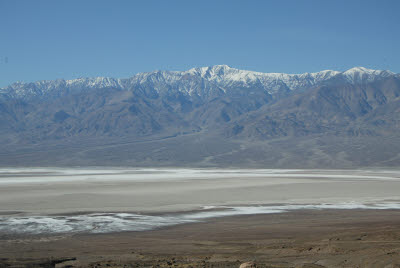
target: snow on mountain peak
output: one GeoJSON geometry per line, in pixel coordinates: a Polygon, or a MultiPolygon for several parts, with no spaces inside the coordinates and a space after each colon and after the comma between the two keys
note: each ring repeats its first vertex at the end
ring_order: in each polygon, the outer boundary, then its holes
{"type": "Polygon", "coordinates": [[[394,74],[393,72],[386,70],[376,70],[370,69],[363,67],[354,67],[342,73],[348,81],[353,82],[351,83],[366,82],[370,82],[374,80],[378,77],[386,77],[394,74]]]}
{"type": "Polygon", "coordinates": [[[339,72],[330,70],[314,73],[295,74],[277,73],[264,73],[232,68],[226,65],[215,65],[215,66],[196,68],[191,69],[182,73],[186,74],[197,75],[209,81],[215,82],[224,87],[233,87],[231,86],[249,88],[255,85],[253,84],[263,85],[266,91],[273,93],[278,91],[283,88],[291,90],[295,90],[302,87],[310,86],[339,74],[339,72]]]}
{"type": "Polygon", "coordinates": [[[363,67],[354,67],[349,69],[342,73],[346,74],[361,73],[365,73],[372,74],[376,72],[382,72],[379,70],[374,70],[363,67]]]}

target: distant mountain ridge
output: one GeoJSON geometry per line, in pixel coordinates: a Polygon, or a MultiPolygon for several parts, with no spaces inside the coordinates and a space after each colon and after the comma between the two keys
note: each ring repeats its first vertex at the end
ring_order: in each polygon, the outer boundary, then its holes
{"type": "Polygon", "coordinates": [[[90,89],[113,88],[123,90],[133,90],[137,87],[147,84],[151,84],[157,92],[164,90],[163,86],[167,84],[171,86],[176,86],[180,92],[190,95],[196,94],[200,96],[203,92],[198,89],[197,80],[192,83],[188,83],[188,81],[198,79],[206,81],[220,90],[225,91],[231,87],[236,87],[249,88],[255,86],[261,87],[270,94],[273,95],[277,93],[281,90],[288,90],[290,91],[312,86],[322,81],[324,81],[336,76],[343,76],[349,83],[371,82],[378,78],[386,77],[397,74],[390,71],[374,70],[361,67],[354,67],[344,72],[340,72],[331,70],[326,70],[314,73],[293,74],[277,73],[265,73],[235,69],[225,65],[217,65],[208,67],[193,68],[187,71],[157,71],[145,73],[140,73],[130,78],[118,78],[120,79],[106,77],[82,78],[67,80],[60,79],[54,80],[46,80],[28,83],[17,82],[0,89],[0,93],[9,95],[16,98],[27,98],[35,96],[43,96],[49,93],[53,93],[57,90],[68,89],[72,90],[77,89],[90,89]]]}
{"type": "Polygon", "coordinates": [[[356,67],[343,72],[327,70],[315,73],[294,74],[274,73],[264,73],[235,69],[224,64],[181,71],[157,71],[137,74],[130,78],[118,79],[101,77],[66,80],[62,79],[29,83],[15,83],[0,90],[0,166],[19,165],[118,165],[141,166],[193,166],[294,167],[298,168],[315,167],[327,167],[396,166],[400,164],[400,75],[393,72],[356,67]]]}

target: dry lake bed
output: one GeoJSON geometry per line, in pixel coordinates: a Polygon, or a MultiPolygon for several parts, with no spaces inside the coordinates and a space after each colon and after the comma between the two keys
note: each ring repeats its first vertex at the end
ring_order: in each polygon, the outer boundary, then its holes
{"type": "Polygon", "coordinates": [[[179,267],[202,266],[206,262],[209,267],[238,267],[238,262],[252,260],[258,262],[259,267],[355,267],[397,267],[400,251],[400,170],[294,170],[266,169],[193,169],[53,168],[1,168],[0,173],[0,253],[3,265],[19,263],[45,263],[60,259],[58,266],[93,266],[107,263],[119,267],[134,265],[146,267],[158,265],[172,266],[171,259],[179,267]]]}

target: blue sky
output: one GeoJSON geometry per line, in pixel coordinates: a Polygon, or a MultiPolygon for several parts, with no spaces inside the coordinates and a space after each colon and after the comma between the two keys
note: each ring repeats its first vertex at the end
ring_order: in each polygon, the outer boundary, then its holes
{"type": "Polygon", "coordinates": [[[194,67],[224,64],[237,68],[266,72],[279,72],[294,73],[313,72],[325,69],[344,70],[357,66],[379,69],[388,69],[400,73],[400,1],[395,0],[367,1],[281,0],[277,1],[233,0],[195,0],[91,1],[36,1],[0,0],[0,87],[16,81],[31,81],[61,78],[67,79],[98,76],[128,77],[140,72],[158,70],[184,70],[194,67]]]}

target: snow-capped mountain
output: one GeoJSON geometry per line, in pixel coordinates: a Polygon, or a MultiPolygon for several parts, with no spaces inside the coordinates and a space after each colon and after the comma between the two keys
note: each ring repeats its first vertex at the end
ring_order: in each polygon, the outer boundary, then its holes
{"type": "Polygon", "coordinates": [[[17,98],[25,99],[36,96],[57,95],[67,92],[86,91],[84,90],[111,88],[121,90],[129,90],[133,91],[146,89],[148,93],[165,95],[168,91],[179,92],[191,96],[197,96],[201,98],[229,93],[230,91],[245,90],[261,90],[273,96],[288,92],[310,87],[337,76],[342,76],[349,82],[354,84],[365,82],[371,82],[379,78],[391,76],[396,74],[389,71],[373,70],[362,67],[356,67],[343,72],[328,70],[312,73],[296,74],[274,73],[265,73],[235,69],[225,65],[215,65],[215,66],[195,68],[185,71],[157,71],[145,73],[140,73],[130,78],[118,79],[105,77],[87,78],[82,78],[70,80],[65,80],[61,79],[55,80],[41,81],[30,83],[24,83],[18,82],[0,90],[1,93],[17,98]]]}
{"type": "Polygon", "coordinates": [[[354,83],[366,82],[370,82],[374,81],[377,77],[382,78],[394,75],[396,74],[388,70],[375,70],[369,69],[362,67],[354,67],[342,73],[342,74],[349,82],[354,83]]]}
{"type": "Polygon", "coordinates": [[[22,165],[124,165],[149,166],[160,165],[173,166],[212,165],[272,167],[343,167],[366,166],[376,163],[398,167],[400,163],[398,155],[400,148],[399,120],[400,106],[400,76],[389,71],[372,70],[360,67],[341,72],[327,70],[315,73],[296,74],[266,73],[241,70],[222,65],[196,68],[185,71],[158,71],[138,74],[130,78],[118,79],[101,77],[66,80],[42,81],[31,83],[14,83],[0,91],[0,166],[18,163],[22,165]]]}
{"type": "Polygon", "coordinates": [[[340,72],[328,70],[315,73],[294,74],[276,73],[265,73],[250,71],[235,69],[225,65],[218,65],[210,67],[194,68],[185,72],[193,75],[197,75],[209,81],[212,81],[219,84],[223,87],[238,87],[249,88],[258,83],[263,86],[265,90],[271,94],[273,94],[283,87],[285,87],[290,90],[294,90],[305,87],[314,85],[319,82],[326,80],[338,74],[340,72]]]}

